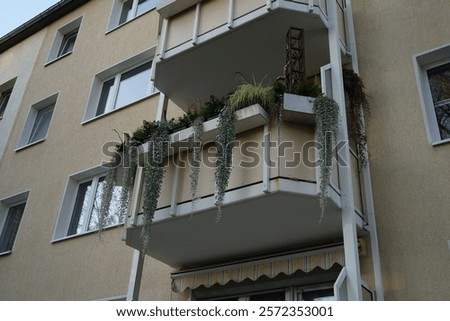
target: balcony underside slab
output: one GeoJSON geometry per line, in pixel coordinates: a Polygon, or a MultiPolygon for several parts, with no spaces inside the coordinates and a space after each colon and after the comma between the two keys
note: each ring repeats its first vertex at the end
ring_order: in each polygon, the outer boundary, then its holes
{"type": "MultiPolygon", "coordinates": [[[[315,244],[333,241],[342,237],[342,228],[340,212],[339,196],[332,190],[325,214],[321,220],[315,183],[278,178],[271,181],[271,193],[265,195],[262,191],[262,183],[227,192],[220,219],[218,221],[218,211],[214,204],[214,195],[197,201],[196,211],[192,214],[192,202],[179,204],[174,217],[169,216],[169,209],[160,209],[155,214],[155,221],[152,226],[149,249],[147,254],[173,267],[180,268],[193,267],[208,264],[283,251],[288,251],[315,244]]],[[[127,228],[126,244],[142,251],[142,241],[141,237],[143,217],[139,214],[137,226],[127,228]]]]}

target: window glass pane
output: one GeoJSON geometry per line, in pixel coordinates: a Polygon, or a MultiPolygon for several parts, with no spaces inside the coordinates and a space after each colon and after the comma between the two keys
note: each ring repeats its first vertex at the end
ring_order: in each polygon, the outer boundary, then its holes
{"type": "Polygon", "coordinates": [[[78,29],[75,30],[65,35],[62,42],[58,55],[58,57],[72,51],[75,43],[78,31],[78,29]]]}
{"type": "Polygon", "coordinates": [[[7,105],[12,92],[12,89],[11,89],[4,92],[0,95],[0,118],[2,118],[7,105]]]}
{"type": "Polygon", "coordinates": [[[0,253],[12,250],[13,245],[15,240],[20,223],[25,207],[26,202],[18,205],[14,206],[9,209],[5,224],[2,231],[0,238],[0,253]]]}
{"type": "Polygon", "coordinates": [[[428,76],[430,89],[438,125],[440,135],[441,139],[445,139],[450,138],[450,62],[441,66],[434,68],[428,70],[428,76]]]}
{"type": "Polygon", "coordinates": [[[48,107],[39,111],[38,113],[30,136],[29,143],[35,142],[44,138],[47,134],[49,126],[51,120],[54,107],[54,105],[52,105],[48,107]]]}
{"type": "Polygon", "coordinates": [[[133,3],[133,0],[127,0],[125,1],[124,1],[121,13],[119,20],[119,24],[121,24],[127,21],[131,18],[131,11],[133,3]]]}
{"type": "Polygon", "coordinates": [[[302,295],[302,300],[305,301],[334,301],[336,300],[334,296],[334,290],[330,288],[331,289],[326,289],[318,290],[303,292],[302,295]]]}
{"type": "Polygon", "coordinates": [[[83,226],[85,221],[89,215],[89,204],[91,196],[92,190],[92,179],[79,185],[78,191],[74,208],[70,225],[68,233],[69,236],[83,232],[83,226]]]}
{"type": "MultiPolygon", "coordinates": [[[[105,183],[105,178],[104,176],[99,179],[94,201],[93,204],[92,211],[89,223],[88,230],[94,230],[98,229],[99,217],[100,209],[105,183]]],[[[106,219],[105,226],[110,226],[119,224],[120,212],[119,214],[120,198],[122,187],[116,185],[113,190],[111,202],[109,209],[108,216],[106,219]]]]}
{"type": "Polygon", "coordinates": [[[159,0],[139,0],[138,3],[138,5],[136,15],[138,15],[147,11],[156,6],[156,5],[159,0]]]}
{"type": "Polygon", "coordinates": [[[285,291],[279,291],[277,292],[265,293],[250,295],[249,298],[250,301],[285,301],[285,291]]]}
{"type": "Polygon", "coordinates": [[[107,105],[110,104],[111,97],[112,93],[112,88],[114,84],[115,80],[114,78],[103,83],[103,85],[97,110],[96,115],[97,116],[98,116],[105,113],[107,105]]]}
{"type": "Polygon", "coordinates": [[[150,74],[151,62],[149,62],[125,73],[121,77],[118,91],[116,99],[115,108],[121,107],[145,97],[147,95],[150,79],[150,74]]]}

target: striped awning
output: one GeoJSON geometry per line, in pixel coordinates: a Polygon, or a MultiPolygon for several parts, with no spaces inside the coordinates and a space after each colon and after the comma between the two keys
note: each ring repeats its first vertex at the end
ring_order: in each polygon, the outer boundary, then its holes
{"type": "Polygon", "coordinates": [[[253,261],[194,271],[183,271],[172,273],[172,290],[177,293],[181,293],[187,289],[194,289],[200,286],[204,286],[208,288],[216,284],[224,285],[231,281],[239,283],[247,279],[254,281],[263,276],[274,278],[280,274],[291,275],[300,270],[306,273],[318,268],[325,270],[330,269],[335,263],[344,266],[344,252],[342,247],[334,247],[316,251],[299,253],[262,259],[253,261]]]}

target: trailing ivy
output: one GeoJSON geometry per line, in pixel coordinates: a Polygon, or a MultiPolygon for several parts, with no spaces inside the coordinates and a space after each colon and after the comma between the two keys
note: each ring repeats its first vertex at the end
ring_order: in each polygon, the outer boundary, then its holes
{"type": "Polygon", "coordinates": [[[107,164],[109,168],[106,175],[104,180],[100,206],[98,214],[98,228],[100,234],[107,225],[107,219],[108,221],[110,207],[113,195],[117,180],[119,166],[116,162],[107,164]]]}
{"type": "Polygon", "coordinates": [[[215,204],[218,208],[217,221],[221,219],[221,209],[223,204],[225,193],[231,173],[232,168],[232,164],[233,142],[235,138],[235,114],[228,106],[224,107],[219,115],[217,132],[216,137],[216,157],[215,180],[216,187],[215,196],[215,204]]]}
{"type": "Polygon", "coordinates": [[[344,88],[348,95],[349,101],[349,106],[348,111],[351,123],[350,134],[356,143],[357,153],[360,160],[361,166],[365,166],[367,163],[368,150],[367,152],[367,138],[365,124],[365,117],[369,116],[369,104],[364,89],[364,84],[361,78],[353,70],[343,69],[344,88]]]}
{"type": "Polygon", "coordinates": [[[328,195],[328,187],[330,183],[332,167],[333,152],[333,144],[337,137],[339,125],[339,104],[331,98],[323,95],[316,98],[313,106],[313,110],[315,114],[318,150],[318,160],[320,168],[320,190],[318,195],[320,208],[321,208],[321,218],[322,220],[326,208],[328,195]]]}
{"type": "Polygon", "coordinates": [[[192,154],[191,172],[190,176],[191,180],[190,188],[192,201],[192,212],[194,212],[195,208],[196,199],[198,186],[198,180],[200,171],[201,161],[202,141],[203,131],[204,129],[203,124],[204,122],[202,117],[197,117],[194,121],[192,125],[193,129],[193,136],[191,141],[191,145],[190,149],[192,154]]]}
{"type": "Polygon", "coordinates": [[[138,155],[138,149],[136,145],[136,141],[132,140],[128,134],[125,134],[125,138],[123,146],[123,171],[122,188],[121,192],[119,210],[120,216],[119,220],[122,221],[126,216],[128,209],[129,203],[131,196],[133,190],[135,177],[137,169],[138,155]]]}
{"type": "Polygon", "coordinates": [[[161,122],[156,130],[151,137],[147,144],[149,147],[148,157],[145,161],[144,166],[144,174],[143,209],[144,223],[141,236],[143,241],[143,248],[145,252],[149,248],[151,225],[153,221],[155,210],[156,212],[159,197],[164,176],[164,167],[166,163],[168,155],[169,134],[170,128],[169,124],[166,122],[161,122]]]}

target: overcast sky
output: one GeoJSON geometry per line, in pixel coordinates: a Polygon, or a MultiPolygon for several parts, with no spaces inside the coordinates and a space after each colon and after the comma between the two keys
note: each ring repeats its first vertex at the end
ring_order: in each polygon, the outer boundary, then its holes
{"type": "Polygon", "coordinates": [[[59,1],[57,0],[1,0],[0,15],[0,37],[11,31],[25,22],[29,20],[53,5],[59,1]]]}

